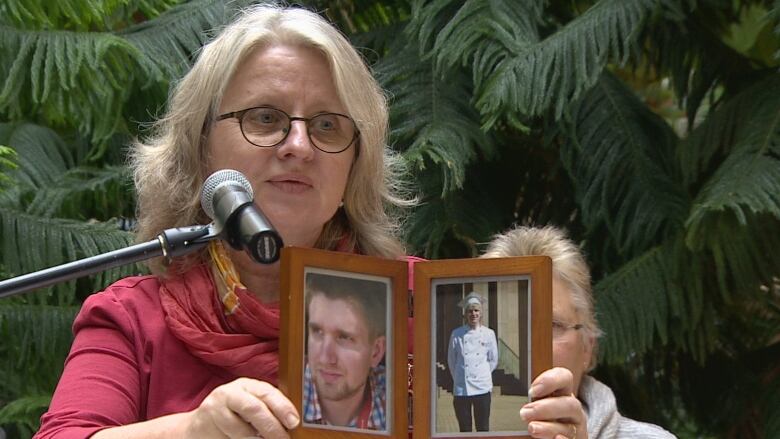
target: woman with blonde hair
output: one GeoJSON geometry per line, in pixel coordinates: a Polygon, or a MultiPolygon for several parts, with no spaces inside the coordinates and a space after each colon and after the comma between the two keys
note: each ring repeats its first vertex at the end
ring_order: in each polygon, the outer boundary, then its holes
{"type": "Polygon", "coordinates": [[[639,422],[621,416],[617,409],[615,397],[610,388],[587,374],[596,367],[598,339],[602,334],[595,317],[589,268],[581,251],[560,229],[548,226],[542,228],[518,227],[494,237],[483,257],[500,257],[542,255],[552,258],[553,282],[552,291],[553,297],[552,322],[553,368],[542,373],[533,381],[528,393],[532,401],[520,409],[520,415],[528,424],[529,433],[533,438],[604,439],[633,438],[665,439],[675,437],[660,427],[651,424],[639,422]]]}
{"type": "MultiPolygon", "coordinates": [[[[247,176],[257,203],[287,244],[394,258],[404,253],[396,236],[398,217],[387,213],[409,203],[397,194],[397,162],[386,146],[388,116],[384,95],[361,57],[342,34],[317,14],[303,9],[264,5],[247,9],[203,48],[192,68],[173,89],[166,114],[155,125],[150,137],[134,145],[132,159],[138,198],[138,239],[144,242],[169,228],[209,222],[198,202],[205,177],[220,169],[234,169],[247,176]]],[[[291,402],[277,389],[280,279],[279,264],[259,265],[245,254],[213,241],[207,250],[165,263],[154,261],[151,275],[126,278],[87,299],[74,324],[75,338],[61,378],[36,438],[134,438],[177,437],[239,438],[260,436],[267,439],[288,437],[287,430],[298,425],[300,417],[291,402]]]]}

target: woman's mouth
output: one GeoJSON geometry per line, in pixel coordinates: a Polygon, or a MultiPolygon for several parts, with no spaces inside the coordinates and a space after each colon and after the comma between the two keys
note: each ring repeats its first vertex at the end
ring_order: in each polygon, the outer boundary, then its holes
{"type": "Polygon", "coordinates": [[[291,194],[299,194],[304,192],[310,190],[313,186],[309,179],[301,176],[283,176],[272,177],[269,181],[270,185],[283,192],[291,194]]]}

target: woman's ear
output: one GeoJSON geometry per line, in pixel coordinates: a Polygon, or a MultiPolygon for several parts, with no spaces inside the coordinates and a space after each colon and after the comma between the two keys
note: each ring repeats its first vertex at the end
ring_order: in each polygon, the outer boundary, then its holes
{"type": "Polygon", "coordinates": [[[594,353],[594,349],[596,341],[595,337],[586,334],[583,338],[584,363],[584,369],[582,370],[589,371],[590,367],[594,353]]]}

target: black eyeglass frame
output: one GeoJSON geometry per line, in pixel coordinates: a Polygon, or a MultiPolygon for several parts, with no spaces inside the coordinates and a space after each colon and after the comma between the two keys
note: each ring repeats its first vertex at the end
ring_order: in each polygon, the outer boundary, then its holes
{"type": "Polygon", "coordinates": [[[256,106],[237,111],[226,113],[218,116],[215,121],[220,121],[231,118],[238,119],[240,129],[243,137],[251,144],[257,147],[264,148],[272,148],[277,146],[284,142],[290,133],[293,121],[304,121],[307,135],[312,145],[319,150],[325,153],[332,154],[337,154],[346,150],[355,143],[360,136],[360,132],[354,120],[349,116],[341,113],[327,112],[318,113],[308,118],[292,116],[284,111],[274,107],[268,106],[256,106]],[[248,112],[257,109],[268,109],[280,112],[286,116],[288,120],[288,124],[287,129],[280,141],[272,145],[259,145],[251,141],[244,132],[243,123],[244,115],[248,112]],[[354,134],[351,140],[343,149],[336,151],[329,151],[322,148],[313,140],[309,130],[309,122],[313,119],[323,115],[333,115],[347,118],[352,123],[354,130],[354,134]]]}

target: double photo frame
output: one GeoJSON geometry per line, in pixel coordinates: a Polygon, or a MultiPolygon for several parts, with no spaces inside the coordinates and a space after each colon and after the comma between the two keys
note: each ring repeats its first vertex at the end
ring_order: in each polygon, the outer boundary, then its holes
{"type": "Polygon", "coordinates": [[[527,400],[530,381],[552,365],[551,320],[551,261],[542,256],[484,259],[464,259],[409,262],[367,256],[292,247],[282,250],[282,277],[280,357],[280,387],[302,415],[302,424],[289,432],[292,438],[389,438],[528,437],[527,429],[517,412],[527,400]]]}

